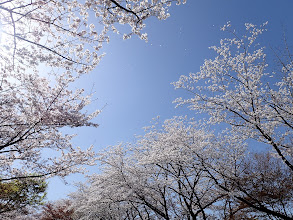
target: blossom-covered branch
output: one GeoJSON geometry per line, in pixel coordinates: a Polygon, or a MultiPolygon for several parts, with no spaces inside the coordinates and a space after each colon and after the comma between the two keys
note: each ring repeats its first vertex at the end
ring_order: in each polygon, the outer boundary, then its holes
{"type": "Polygon", "coordinates": [[[206,60],[199,73],[192,73],[188,76],[181,76],[178,82],[174,83],[176,89],[184,89],[190,92],[192,96],[186,99],[178,98],[175,102],[179,105],[188,105],[190,109],[200,112],[205,112],[210,115],[209,122],[215,124],[224,122],[230,125],[230,128],[240,135],[244,139],[254,139],[259,142],[263,142],[273,147],[276,153],[287,166],[293,171],[293,147],[292,143],[293,131],[293,114],[292,109],[293,105],[292,86],[293,77],[292,64],[292,60],[287,63],[283,63],[283,68],[278,72],[267,72],[268,65],[266,58],[265,48],[257,45],[257,38],[264,32],[266,23],[258,27],[252,24],[245,24],[248,34],[241,38],[232,30],[229,22],[223,29],[231,32],[234,38],[227,38],[221,41],[220,46],[210,47],[217,53],[217,57],[213,60],[206,60]]]}

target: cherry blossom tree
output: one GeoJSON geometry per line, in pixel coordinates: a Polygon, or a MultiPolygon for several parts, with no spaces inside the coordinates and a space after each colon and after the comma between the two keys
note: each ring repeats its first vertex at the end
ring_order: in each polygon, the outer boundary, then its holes
{"type": "MultiPolygon", "coordinates": [[[[86,150],[73,147],[71,143],[72,135],[62,134],[62,128],[72,128],[84,126],[98,127],[97,123],[92,121],[100,111],[87,112],[86,108],[91,102],[91,94],[87,94],[81,89],[74,90],[72,85],[81,75],[89,72],[95,68],[103,55],[100,50],[104,42],[109,42],[109,31],[119,33],[119,25],[128,24],[130,28],[124,35],[125,39],[137,34],[141,39],[147,40],[147,34],[141,32],[145,26],[144,21],[150,17],[165,19],[169,16],[167,12],[173,1],[160,0],[156,1],[140,1],[100,0],[96,1],[88,0],[84,1],[54,0],[5,0],[0,3],[0,67],[1,71],[0,86],[0,100],[1,104],[0,119],[0,182],[37,177],[47,177],[56,175],[64,177],[71,173],[84,171],[81,165],[93,165],[95,161],[95,154],[91,147],[86,150]]],[[[179,5],[182,1],[176,1],[179,5]]]]}
{"type": "MultiPolygon", "coordinates": [[[[221,143],[216,148],[210,144],[215,137],[212,133],[207,133],[204,128],[195,125],[195,122],[188,122],[185,118],[177,117],[165,122],[162,129],[151,127],[143,137],[139,138],[135,144],[113,146],[100,155],[99,161],[102,165],[101,174],[96,174],[90,177],[89,181],[89,185],[83,184],[80,186],[78,192],[71,194],[73,205],[77,219],[102,219],[106,216],[111,216],[112,218],[139,219],[211,219],[214,213],[215,204],[223,200],[228,194],[222,190],[218,190],[217,186],[211,178],[209,178],[201,161],[204,158],[211,163],[218,157],[220,157],[218,152],[221,148],[221,143]]],[[[232,162],[231,157],[226,156],[225,164],[232,162]]],[[[239,151],[238,157],[242,157],[239,151]]]]}
{"type": "Polygon", "coordinates": [[[222,28],[228,31],[232,34],[233,38],[226,38],[220,41],[220,46],[211,47],[218,55],[213,59],[206,60],[198,73],[191,73],[187,76],[181,76],[178,82],[174,83],[176,89],[182,89],[186,90],[191,94],[191,98],[179,98],[174,101],[179,105],[188,105],[190,109],[202,113],[208,113],[210,124],[224,123],[245,140],[253,139],[272,147],[278,157],[293,171],[293,147],[292,143],[293,127],[293,99],[292,90],[293,74],[292,66],[293,62],[290,58],[288,62],[279,61],[282,65],[281,71],[273,72],[269,71],[264,47],[259,46],[258,37],[264,32],[266,23],[258,27],[252,24],[245,24],[247,34],[240,38],[232,28],[230,22],[222,28]]]}
{"type": "Polygon", "coordinates": [[[234,219],[242,218],[277,219],[292,219],[291,209],[292,205],[292,182],[290,169],[277,159],[265,154],[250,154],[245,148],[245,141],[229,131],[215,135],[206,125],[180,117],[176,117],[166,121],[161,128],[156,125],[149,127],[145,135],[138,138],[136,143],[119,145],[110,147],[100,154],[99,161],[102,165],[100,173],[91,176],[87,184],[81,184],[76,192],[70,195],[76,219],[102,219],[106,218],[119,219],[234,219]]]}

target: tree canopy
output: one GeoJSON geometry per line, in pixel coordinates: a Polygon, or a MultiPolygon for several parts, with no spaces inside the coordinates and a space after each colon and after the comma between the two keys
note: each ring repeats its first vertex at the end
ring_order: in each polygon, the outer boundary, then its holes
{"type": "Polygon", "coordinates": [[[33,207],[36,206],[41,205],[44,200],[46,193],[47,185],[45,181],[41,179],[26,179],[24,180],[13,180],[5,182],[0,182],[0,192],[1,190],[0,199],[0,214],[17,210],[19,212],[23,211],[24,213],[27,206],[33,207]]]}
{"type": "Polygon", "coordinates": [[[208,131],[207,127],[196,122],[182,117],[176,117],[167,121],[161,126],[151,126],[145,135],[139,138],[135,143],[112,146],[100,153],[101,173],[92,175],[86,183],[80,185],[77,192],[71,194],[72,207],[74,211],[73,215],[74,219],[102,219],[106,218],[119,219],[263,219],[271,218],[282,219],[292,219],[292,172],[284,163],[268,153],[250,153],[243,147],[246,143],[229,132],[219,136],[208,131]]]}

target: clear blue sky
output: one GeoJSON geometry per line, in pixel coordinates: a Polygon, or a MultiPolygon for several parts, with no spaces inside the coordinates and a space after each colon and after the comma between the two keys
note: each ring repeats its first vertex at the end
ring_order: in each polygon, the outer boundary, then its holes
{"type": "MultiPolygon", "coordinates": [[[[228,20],[236,29],[243,28],[244,23],[248,22],[258,24],[269,21],[268,30],[263,36],[265,42],[268,46],[277,47],[281,46],[284,31],[293,50],[293,0],[187,0],[187,4],[179,6],[173,6],[170,11],[171,17],[165,21],[158,21],[154,19],[147,21],[148,44],[134,36],[131,40],[122,41],[122,36],[112,36],[109,44],[104,47],[105,56],[96,70],[79,81],[78,87],[83,87],[89,90],[94,89],[97,100],[91,104],[90,109],[100,108],[106,106],[96,120],[101,126],[97,128],[85,128],[75,129],[71,132],[78,134],[73,143],[78,146],[87,147],[94,144],[96,152],[109,145],[114,145],[120,142],[134,141],[134,134],[142,134],[142,127],[149,125],[152,118],[160,115],[162,120],[178,115],[185,115],[194,116],[194,112],[181,107],[176,109],[172,101],[177,97],[186,95],[186,93],[174,90],[170,83],[178,80],[179,76],[191,72],[197,72],[205,59],[214,57],[216,55],[207,47],[219,44],[219,40],[227,35],[219,30],[228,20]]],[[[68,184],[64,185],[62,181],[57,178],[50,180],[48,196],[49,201],[66,197],[67,193],[74,190],[73,183],[82,180],[81,176],[73,175],[68,179],[68,184]]],[[[98,171],[98,166],[90,168],[90,172],[98,171]]]]}

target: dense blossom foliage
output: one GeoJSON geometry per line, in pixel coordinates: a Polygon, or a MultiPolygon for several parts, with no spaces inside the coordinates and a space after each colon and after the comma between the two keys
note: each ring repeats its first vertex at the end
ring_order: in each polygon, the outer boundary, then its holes
{"type": "Polygon", "coordinates": [[[197,154],[202,154],[202,151],[206,148],[210,149],[209,142],[213,135],[206,134],[203,129],[196,130],[192,124],[187,124],[183,118],[176,118],[166,122],[162,130],[152,129],[135,144],[114,146],[100,154],[99,160],[102,165],[102,173],[94,175],[90,178],[90,186],[81,185],[79,191],[71,196],[75,209],[75,214],[77,219],[101,219],[105,218],[122,219],[171,219],[175,218],[186,219],[193,217],[205,215],[204,209],[209,209],[212,204],[218,200],[220,196],[214,190],[214,183],[205,177],[197,154]]]}
{"type": "Polygon", "coordinates": [[[231,219],[268,218],[280,217],[286,219],[290,218],[293,188],[290,170],[271,155],[255,154],[250,154],[244,149],[242,140],[234,137],[230,132],[225,135],[217,136],[207,131],[207,127],[198,125],[193,121],[189,121],[185,118],[177,117],[165,122],[161,129],[156,126],[151,127],[144,136],[139,138],[136,143],[120,145],[110,147],[100,154],[99,160],[102,165],[101,173],[92,175],[87,184],[80,184],[78,192],[71,194],[72,207],[75,211],[73,215],[75,219],[219,219],[231,219]],[[254,160],[249,159],[254,156],[254,160]]]}

